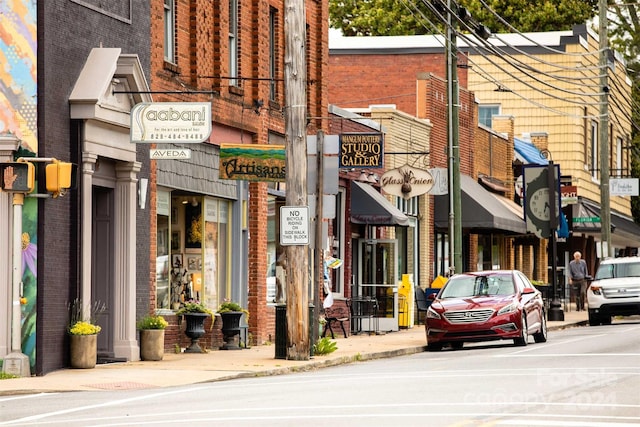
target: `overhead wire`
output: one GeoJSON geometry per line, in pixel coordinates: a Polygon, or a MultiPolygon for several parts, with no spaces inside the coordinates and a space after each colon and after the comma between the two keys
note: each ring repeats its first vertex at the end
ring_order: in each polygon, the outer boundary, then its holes
{"type": "MultiPolygon", "coordinates": [[[[599,101],[589,103],[582,100],[573,100],[550,93],[535,86],[524,80],[498,64],[491,56],[479,51],[479,55],[483,57],[494,66],[515,80],[535,91],[542,93],[548,97],[581,105],[587,104],[594,106],[600,105],[599,101]]],[[[580,92],[567,91],[554,85],[549,84],[534,77],[533,79],[546,86],[570,93],[576,96],[588,96],[595,97],[600,95],[599,93],[591,94],[587,94],[580,92]]],[[[444,18],[434,6],[422,0],[429,10],[445,22],[444,18]]],[[[469,46],[474,46],[474,41],[463,33],[456,31],[456,34],[461,38],[466,41],[469,46]]],[[[426,21],[439,32],[441,31],[428,19],[420,9],[416,7],[416,10],[421,16],[426,21]]],[[[485,76],[491,75],[483,70],[480,65],[467,55],[467,60],[483,71],[485,76]]],[[[509,86],[492,78],[493,83],[505,87],[509,86]]],[[[527,97],[519,96],[523,99],[531,101],[527,97]]],[[[517,67],[514,67],[525,74],[528,74],[517,67]]],[[[408,1],[402,0],[406,7],[408,1]]],[[[414,11],[410,9],[411,13],[415,15],[414,11]]],[[[496,56],[500,56],[500,53],[496,53],[496,56]]],[[[540,107],[540,104],[535,105],[540,107]]]]}

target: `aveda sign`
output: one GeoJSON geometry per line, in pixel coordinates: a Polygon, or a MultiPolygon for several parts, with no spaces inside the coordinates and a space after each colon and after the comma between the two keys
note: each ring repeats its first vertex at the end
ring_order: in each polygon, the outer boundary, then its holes
{"type": "Polygon", "coordinates": [[[131,126],[130,130],[131,142],[136,143],[197,143],[205,141],[209,138],[212,129],[211,104],[207,102],[177,103],[168,102],[166,103],[140,103],[134,106],[131,112],[131,126]]]}

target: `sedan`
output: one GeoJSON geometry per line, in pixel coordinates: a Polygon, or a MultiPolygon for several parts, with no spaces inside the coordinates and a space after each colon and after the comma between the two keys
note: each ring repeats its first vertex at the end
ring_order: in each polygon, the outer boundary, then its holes
{"type": "Polygon", "coordinates": [[[440,351],[444,345],[450,345],[455,349],[462,348],[464,342],[474,342],[513,339],[515,345],[524,346],[528,343],[529,335],[533,335],[534,341],[538,343],[547,341],[547,329],[544,303],[540,292],[535,288],[524,274],[516,270],[491,270],[459,274],[450,277],[438,294],[430,296],[433,300],[426,314],[426,337],[429,351],[440,351]]]}

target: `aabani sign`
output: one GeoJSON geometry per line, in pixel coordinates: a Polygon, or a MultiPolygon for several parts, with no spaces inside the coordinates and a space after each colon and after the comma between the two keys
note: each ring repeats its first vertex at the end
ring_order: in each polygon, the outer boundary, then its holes
{"type": "Polygon", "coordinates": [[[140,103],[134,106],[131,111],[131,120],[130,137],[132,143],[197,143],[206,141],[209,137],[212,129],[211,104],[207,102],[190,102],[183,103],[177,102],[155,103],[140,103]]]}

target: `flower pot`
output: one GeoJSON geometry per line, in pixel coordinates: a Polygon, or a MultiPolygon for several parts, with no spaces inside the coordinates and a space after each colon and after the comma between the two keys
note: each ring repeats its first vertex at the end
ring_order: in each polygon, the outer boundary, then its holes
{"type": "Polygon", "coordinates": [[[199,339],[205,334],[204,323],[205,321],[210,315],[206,313],[185,313],[184,316],[186,322],[185,335],[191,339],[191,345],[183,351],[186,353],[201,353],[202,350],[198,343],[199,339]]]}
{"type": "Polygon", "coordinates": [[[97,334],[92,335],[70,335],[70,362],[72,368],[83,369],[89,369],[95,367],[97,360],[97,334]]]}
{"type": "Polygon", "coordinates": [[[240,320],[244,312],[239,311],[237,312],[224,312],[220,313],[222,320],[222,327],[223,339],[225,343],[221,348],[223,350],[240,350],[236,337],[240,332],[240,320]]]}
{"type": "Polygon", "coordinates": [[[164,353],[164,329],[145,329],[140,331],[140,356],[142,360],[149,361],[159,361],[163,359],[164,353]]]}

